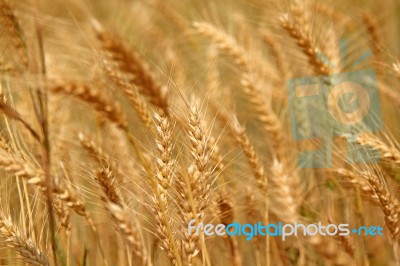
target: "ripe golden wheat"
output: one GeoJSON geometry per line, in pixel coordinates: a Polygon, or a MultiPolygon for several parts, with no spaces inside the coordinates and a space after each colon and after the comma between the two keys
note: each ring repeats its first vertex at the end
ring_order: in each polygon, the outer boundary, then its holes
{"type": "MultiPolygon", "coordinates": [[[[78,0],[56,1],[50,0],[24,1],[0,0],[0,112],[0,265],[244,265],[399,265],[400,200],[398,192],[400,177],[399,117],[400,109],[400,4],[395,1],[365,1],[267,0],[191,1],[169,0],[134,1],[78,0]],[[301,104],[291,108],[286,91],[289,79],[322,76],[323,86],[332,86],[335,74],[372,68],[376,74],[380,113],[370,113],[373,123],[382,125],[377,132],[363,132],[350,141],[344,135],[332,137],[332,165],[326,168],[306,169],[300,167],[298,156],[302,151],[322,148],[319,138],[296,141],[293,134],[293,125],[303,134],[314,134],[318,124],[301,104]],[[305,236],[301,234],[283,240],[278,237],[256,235],[250,242],[243,236],[208,236],[203,233],[189,235],[188,224],[192,221],[196,227],[203,224],[259,223],[348,224],[352,227],[378,225],[384,228],[384,236],[305,236]],[[368,146],[367,158],[380,154],[380,161],[349,163],[346,153],[368,146]],[[363,61],[357,60],[369,49],[373,55],[363,61]],[[342,39],[347,39],[344,56],[340,44],[342,39]],[[297,125],[290,122],[294,114],[298,118],[297,125]]],[[[360,82],[368,84],[372,81],[365,77],[360,82]]]]}

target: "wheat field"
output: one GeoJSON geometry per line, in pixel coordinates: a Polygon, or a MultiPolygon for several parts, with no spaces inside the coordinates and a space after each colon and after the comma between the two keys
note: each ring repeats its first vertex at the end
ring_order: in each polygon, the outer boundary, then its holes
{"type": "Polygon", "coordinates": [[[244,265],[399,265],[400,197],[398,190],[400,179],[400,89],[400,2],[396,0],[341,0],[337,1],[297,0],[190,0],[0,0],[0,265],[161,265],[244,265]],[[206,234],[204,225],[259,224],[348,225],[349,229],[374,226],[373,231],[350,232],[346,235],[300,233],[284,238],[272,235],[213,235],[206,234]],[[195,234],[189,232],[191,224],[200,230],[195,234]]]}

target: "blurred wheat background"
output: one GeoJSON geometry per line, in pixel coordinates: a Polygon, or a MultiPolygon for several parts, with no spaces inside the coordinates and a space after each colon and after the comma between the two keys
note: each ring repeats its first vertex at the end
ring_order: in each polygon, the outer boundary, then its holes
{"type": "MultiPolygon", "coordinates": [[[[400,259],[398,240],[400,206],[398,188],[400,180],[399,114],[400,102],[400,2],[393,0],[320,1],[304,0],[229,0],[225,1],[179,0],[65,0],[0,0],[0,111],[0,265],[334,265],[398,265],[400,259]],[[329,75],[353,70],[350,66],[368,49],[373,55],[354,69],[373,69],[377,76],[381,117],[376,113],[370,114],[383,122],[380,131],[356,135],[354,145],[371,147],[380,154],[380,162],[350,164],[346,160],[351,144],[342,136],[333,137],[332,164],[329,168],[299,169],[298,156],[301,151],[320,148],[322,142],[317,138],[301,141],[293,139],[286,84],[289,79],[329,75]],[[247,242],[244,236],[226,237],[188,234],[187,225],[193,218],[197,223],[228,224],[237,221],[241,223],[347,223],[352,227],[378,225],[384,228],[384,236],[363,236],[351,235],[347,237],[293,236],[284,241],[277,237],[256,237],[247,242]],[[347,39],[346,57],[341,59],[339,42],[347,39]],[[322,53],[335,67],[321,59],[322,53]]],[[[302,109],[296,110],[304,130],[313,130],[314,121],[302,109]]]]}

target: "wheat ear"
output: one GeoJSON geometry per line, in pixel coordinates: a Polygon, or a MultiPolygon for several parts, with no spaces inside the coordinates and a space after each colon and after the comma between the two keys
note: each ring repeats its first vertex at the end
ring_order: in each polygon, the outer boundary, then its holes
{"type": "Polygon", "coordinates": [[[261,97],[260,98],[261,91],[257,86],[255,79],[250,70],[251,70],[249,58],[243,47],[238,44],[234,38],[224,32],[205,22],[195,22],[193,25],[199,33],[211,39],[214,44],[222,51],[234,59],[235,64],[243,71],[240,79],[242,87],[257,115],[257,119],[263,124],[265,130],[272,138],[272,142],[274,147],[272,150],[281,161],[285,158],[285,147],[286,139],[281,122],[279,118],[272,109],[270,105],[261,97]]]}
{"type": "Polygon", "coordinates": [[[10,119],[21,122],[23,125],[30,133],[36,140],[40,141],[40,139],[39,135],[27,121],[11,106],[7,103],[6,103],[4,95],[3,96],[0,100],[0,112],[1,112],[10,119]]]}
{"type": "Polygon", "coordinates": [[[397,235],[400,230],[398,213],[400,209],[400,204],[398,200],[392,195],[384,187],[379,180],[376,175],[365,171],[358,174],[350,170],[342,169],[341,168],[333,171],[348,179],[351,183],[355,184],[360,187],[360,188],[373,203],[381,208],[385,216],[385,222],[389,229],[390,230],[392,239],[395,240],[397,235]]]}
{"type": "Polygon", "coordinates": [[[347,179],[351,184],[359,189],[363,192],[363,196],[368,200],[375,205],[379,206],[380,204],[378,197],[375,192],[365,179],[360,175],[351,170],[350,170],[343,168],[337,168],[339,169],[334,169],[333,172],[336,173],[341,177],[347,179]]]}
{"type": "Polygon", "coordinates": [[[307,240],[308,243],[315,247],[316,250],[333,265],[338,266],[354,265],[355,262],[352,259],[349,255],[343,251],[336,245],[334,241],[327,237],[321,237],[320,235],[316,235],[316,236],[309,237],[307,240]]]}
{"type": "Polygon", "coordinates": [[[382,75],[382,70],[381,65],[377,64],[382,58],[382,50],[383,44],[382,46],[383,41],[379,29],[379,24],[377,20],[372,14],[368,12],[364,12],[362,15],[362,20],[365,25],[369,37],[369,41],[371,45],[373,54],[374,57],[377,62],[375,64],[375,68],[377,68],[377,72],[382,75]]]}
{"type": "Polygon", "coordinates": [[[127,214],[126,207],[110,202],[106,205],[108,210],[114,220],[117,227],[120,231],[122,235],[127,242],[131,248],[132,252],[134,253],[138,260],[140,265],[147,265],[148,258],[147,253],[142,244],[142,240],[139,232],[137,228],[131,221],[127,214]]]}
{"type": "Polygon", "coordinates": [[[97,170],[96,172],[95,179],[99,185],[106,196],[108,198],[104,200],[107,202],[107,200],[115,204],[120,205],[122,204],[122,201],[117,190],[115,183],[115,179],[116,179],[110,168],[106,167],[97,170]]]}
{"type": "Polygon", "coordinates": [[[98,163],[100,165],[103,167],[107,167],[116,176],[118,183],[122,182],[122,181],[124,174],[120,169],[117,164],[108,154],[108,153],[103,150],[100,145],[91,138],[92,137],[87,134],[82,133],[84,132],[79,132],[78,134],[78,138],[82,147],[86,150],[88,154],[94,158],[98,163]]]}
{"type": "Polygon", "coordinates": [[[263,38],[264,43],[267,44],[271,51],[273,56],[274,56],[277,68],[278,71],[283,84],[285,83],[289,73],[289,67],[287,64],[287,59],[284,52],[283,48],[276,39],[271,36],[268,34],[263,34],[262,38],[263,38]]]}
{"type": "Polygon", "coordinates": [[[277,159],[282,161],[286,159],[288,153],[286,149],[287,140],[283,128],[281,121],[272,109],[270,105],[266,103],[260,95],[258,89],[254,83],[253,79],[248,74],[244,74],[241,81],[244,91],[247,95],[252,106],[257,115],[257,119],[262,123],[264,130],[268,133],[271,138],[271,143],[272,147],[271,151],[277,158],[277,159]]]}
{"type": "Polygon", "coordinates": [[[152,182],[152,188],[155,195],[152,199],[154,206],[152,210],[155,216],[157,223],[156,229],[160,236],[162,245],[162,249],[166,251],[168,257],[174,265],[181,265],[181,260],[170,216],[170,211],[168,208],[168,198],[169,196],[167,191],[172,183],[173,171],[175,162],[172,158],[172,151],[173,147],[169,120],[164,113],[161,111],[155,114],[155,123],[157,135],[156,143],[157,145],[157,154],[155,178],[152,182]]]}
{"type": "Polygon", "coordinates": [[[265,175],[264,168],[256,152],[247,135],[246,131],[244,127],[240,125],[236,118],[234,118],[231,127],[236,137],[237,142],[239,143],[242,148],[245,155],[252,171],[259,188],[263,195],[266,196],[267,192],[268,181],[265,175]]]}
{"type": "Polygon", "coordinates": [[[128,125],[125,114],[122,111],[119,105],[114,102],[109,100],[105,95],[101,94],[101,92],[93,89],[86,84],[80,84],[71,82],[52,86],[49,87],[50,91],[57,93],[62,93],[66,94],[71,95],[83,101],[88,103],[94,107],[98,111],[102,113],[112,122],[122,129],[126,129],[128,125]]]}
{"type": "Polygon", "coordinates": [[[385,216],[385,222],[390,231],[392,240],[395,241],[400,230],[399,221],[399,212],[400,208],[399,201],[384,188],[381,183],[376,176],[369,174],[366,177],[373,190],[377,196],[382,210],[385,216]]]}
{"type": "Polygon", "coordinates": [[[399,79],[400,77],[400,62],[398,61],[392,64],[392,68],[395,74],[399,79]]]}
{"type": "Polygon", "coordinates": [[[280,17],[282,27],[285,29],[296,42],[298,46],[302,49],[303,53],[307,56],[309,63],[313,68],[316,73],[322,75],[329,75],[332,73],[332,69],[327,65],[319,58],[319,54],[320,50],[316,47],[315,40],[313,40],[310,34],[307,29],[305,29],[290,17],[289,14],[285,14],[280,17]]]}
{"type": "Polygon", "coordinates": [[[102,199],[105,203],[106,209],[111,216],[116,226],[120,232],[131,248],[132,251],[140,262],[140,265],[148,265],[148,258],[145,257],[147,253],[142,243],[142,240],[138,229],[135,224],[131,223],[127,213],[127,209],[126,204],[121,196],[115,185],[115,180],[116,178],[112,172],[109,167],[104,167],[96,171],[95,179],[105,195],[102,199]]]}
{"type": "Polygon", "coordinates": [[[206,137],[204,128],[202,126],[200,118],[200,114],[194,103],[190,109],[188,121],[188,136],[190,140],[191,144],[191,152],[194,162],[193,166],[189,172],[194,179],[194,181],[198,186],[194,192],[198,192],[193,196],[197,201],[197,206],[199,217],[202,219],[204,215],[203,211],[207,205],[207,201],[209,197],[209,190],[210,186],[209,181],[210,174],[209,163],[212,157],[212,150],[207,149],[207,143],[208,141],[206,137]]]}
{"type": "Polygon", "coordinates": [[[161,108],[167,113],[168,111],[167,92],[167,88],[159,84],[154,77],[153,73],[150,70],[146,63],[139,58],[139,55],[128,47],[119,36],[104,29],[98,22],[94,22],[93,24],[97,39],[100,41],[103,50],[109,54],[111,59],[117,66],[119,71],[130,76],[128,79],[131,83],[136,85],[140,88],[140,92],[144,95],[148,97],[151,103],[161,108]]]}
{"type": "Polygon", "coordinates": [[[149,108],[144,100],[135,86],[130,84],[121,77],[120,77],[114,72],[110,69],[105,69],[111,79],[126,96],[132,106],[136,111],[139,117],[142,121],[146,127],[150,128],[152,124],[151,116],[149,112],[149,108]]]}
{"type": "MultiPolygon", "coordinates": [[[[41,189],[42,191],[46,191],[47,188],[45,183],[44,174],[42,170],[37,168],[28,162],[21,159],[14,158],[13,155],[6,152],[0,152],[0,167],[7,171],[11,172],[17,176],[26,179],[28,184],[34,185],[41,189]]],[[[60,199],[65,205],[69,207],[73,210],[79,215],[84,216],[88,219],[88,221],[92,226],[90,216],[87,212],[85,206],[81,200],[77,198],[75,194],[68,188],[54,187],[52,192],[54,196],[60,199]]]]}
{"type": "Polygon", "coordinates": [[[209,23],[203,22],[194,22],[193,27],[201,34],[209,38],[216,44],[217,48],[230,56],[234,61],[236,65],[237,65],[247,73],[250,69],[248,59],[245,55],[246,53],[243,48],[238,45],[237,44],[236,40],[227,34],[217,29],[209,23]]]}
{"type": "Polygon", "coordinates": [[[20,231],[13,223],[11,219],[5,217],[3,213],[0,216],[0,238],[5,241],[6,245],[12,248],[24,258],[25,262],[31,265],[41,265],[46,266],[50,265],[47,257],[43,251],[30,239],[23,236],[20,231]]]}
{"type": "Polygon", "coordinates": [[[285,168],[283,164],[275,160],[271,167],[270,190],[271,208],[274,213],[283,221],[290,223],[295,223],[298,219],[298,208],[299,204],[298,197],[298,186],[295,174],[289,174],[285,168]]]}
{"type": "Polygon", "coordinates": [[[23,30],[19,22],[19,20],[15,14],[14,9],[9,2],[10,1],[2,0],[0,2],[0,20],[2,23],[2,25],[10,36],[11,38],[12,46],[16,49],[21,61],[23,66],[26,68],[28,67],[28,58],[25,40],[25,35],[23,30]]]}
{"type": "Polygon", "coordinates": [[[400,152],[397,148],[393,147],[390,147],[377,137],[369,134],[361,134],[356,137],[356,142],[362,145],[368,146],[376,149],[380,152],[382,157],[396,164],[400,164],[400,152]]]}
{"type": "MultiPolygon", "coordinates": [[[[207,149],[207,140],[204,133],[205,131],[201,124],[200,115],[195,103],[192,102],[188,119],[188,127],[187,134],[191,144],[191,151],[193,162],[188,168],[187,174],[178,173],[176,183],[177,198],[180,209],[180,214],[183,222],[186,226],[193,218],[197,224],[204,220],[205,212],[210,196],[210,174],[209,163],[212,156],[210,153],[213,150],[207,149]]],[[[189,235],[187,229],[182,230],[184,238],[183,248],[186,256],[186,263],[193,266],[193,260],[200,251],[199,239],[203,237],[196,234],[189,235]]]]}

